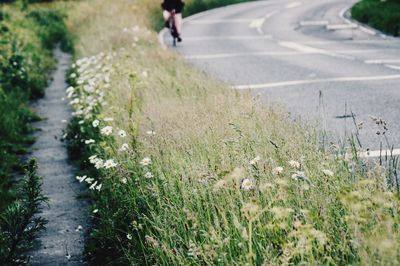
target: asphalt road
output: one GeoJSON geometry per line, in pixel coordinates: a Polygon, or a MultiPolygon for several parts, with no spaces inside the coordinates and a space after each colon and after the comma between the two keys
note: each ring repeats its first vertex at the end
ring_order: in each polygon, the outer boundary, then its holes
{"type": "MultiPolygon", "coordinates": [[[[203,13],[190,18],[184,24],[183,43],[174,48],[197,67],[241,90],[248,89],[268,104],[283,105],[293,117],[311,121],[318,121],[321,127],[331,133],[335,141],[341,141],[354,130],[353,119],[345,117],[354,112],[357,122],[363,122],[364,126],[360,133],[363,147],[373,150],[379,149],[382,135],[376,135],[379,128],[369,116],[374,116],[386,120],[388,129],[386,135],[394,148],[400,148],[400,39],[385,37],[372,33],[364,28],[355,26],[346,22],[343,15],[344,11],[354,4],[354,0],[304,0],[298,1],[271,0],[251,2],[218,9],[203,13]]],[[[171,40],[167,33],[163,37],[166,44],[170,46],[171,40]]]]}

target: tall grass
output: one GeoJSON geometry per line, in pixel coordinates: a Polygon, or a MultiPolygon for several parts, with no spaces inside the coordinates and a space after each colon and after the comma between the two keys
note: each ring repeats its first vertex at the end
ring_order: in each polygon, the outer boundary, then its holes
{"type": "Polygon", "coordinates": [[[249,94],[231,90],[225,85],[196,70],[174,54],[161,49],[156,40],[156,33],[148,30],[152,26],[148,16],[158,8],[158,1],[121,1],[111,4],[104,0],[93,0],[77,4],[68,23],[69,29],[77,36],[76,51],[79,59],[72,68],[70,76],[71,88],[67,91],[76,116],[69,126],[68,135],[70,150],[80,158],[84,176],[77,177],[79,181],[88,183],[93,200],[93,228],[87,246],[88,258],[93,265],[151,264],[172,265],[210,265],[367,264],[372,261],[381,264],[399,263],[399,235],[398,197],[388,189],[383,167],[367,169],[363,160],[351,158],[335,146],[321,149],[317,129],[293,120],[283,111],[265,106],[249,94]]]}

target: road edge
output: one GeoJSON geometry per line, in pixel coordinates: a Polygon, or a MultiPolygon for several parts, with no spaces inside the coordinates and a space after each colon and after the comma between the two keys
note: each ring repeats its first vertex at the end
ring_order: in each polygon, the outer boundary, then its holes
{"type": "Polygon", "coordinates": [[[389,39],[400,40],[400,39],[382,32],[366,24],[360,22],[356,20],[351,17],[351,12],[352,6],[350,7],[346,7],[341,10],[339,14],[339,17],[347,24],[351,25],[355,25],[363,32],[373,36],[378,36],[384,39],[389,39]]]}

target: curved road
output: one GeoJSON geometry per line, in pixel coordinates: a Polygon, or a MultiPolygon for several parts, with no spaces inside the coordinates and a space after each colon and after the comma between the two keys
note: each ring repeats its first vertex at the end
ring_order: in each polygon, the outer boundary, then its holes
{"type": "MultiPolygon", "coordinates": [[[[318,120],[324,129],[332,133],[336,140],[341,139],[355,129],[352,118],[347,118],[351,113],[355,114],[357,122],[364,122],[364,128],[360,131],[363,147],[373,150],[379,149],[382,136],[376,134],[380,127],[373,122],[370,116],[381,118],[387,122],[389,130],[386,135],[395,148],[400,148],[400,40],[375,34],[364,27],[358,27],[344,18],[344,12],[356,2],[352,0],[301,0],[297,1],[277,0],[251,2],[214,10],[197,15],[186,20],[184,27],[184,42],[175,49],[188,59],[197,67],[231,84],[237,89],[250,89],[254,95],[259,95],[263,101],[269,104],[282,104],[293,116],[308,120],[318,120]]],[[[167,45],[172,42],[166,33],[163,37],[167,45]]]]}

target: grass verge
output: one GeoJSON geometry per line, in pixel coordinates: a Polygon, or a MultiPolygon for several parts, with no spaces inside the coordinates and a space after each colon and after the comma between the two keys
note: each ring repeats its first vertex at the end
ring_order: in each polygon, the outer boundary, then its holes
{"type": "Polygon", "coordinates": [[[52,49],[55,44],[60,42],[64,48],[71,50],[68,40],[66,28],[64,22],[64,15],[58,10],[52,9],[48,4],[42,5],[29,5],[27,1],[21,6],[17,4],[0,4],[0,11],[0,157],[0,243],[0,264],[4,265],[15,264],[23,264],[23,251],[28,247],[33,236],[33,231],[42,229],[43,221],[33,222],[29,221],[37,211],[41,202],[39,178],[34,178],[36,167],[33,163],[29,163],[28,176],[28,183],[22,186],[23,193],[19,191],[19,184],[15,184],[14,175],[22,169],[20,157],[28,151],[29,146],[34,140],[30,135],[34,130],[29,123],[40,118],[29,108],[29,101],[44,96],[44,90],[54,66],[54,60],[52,54],[52,49]],[[26,199],[28,192],[34,193],[36,198],[26,199]]]}
{"type": "Polygon", "coordinates": [[[395,36],[400,36],[400,0],[389,0],[385,1],[377,0],[363,0],[358,3],[352,8],[351,13],[353,18],[361,22],[369,25],[385,33],[395,36]]]}
{"type": "Polygon", "coordinates": [[[72,86],[67,91],[75,116],[68,128],[70,155],[80,159],[83,174],[76,179],[88,184],[93,201],[93,227],[87,246],[88,260],[94,265],[135,265],[139,264],[182,265],[222,265],[355,264],[367,264],[374,260],[377,264],[400,263],[398,249],[400,244],[398,196],[392,190],[393,176],[382,166],[375,167],[357,157],[356,149],[343,151],[335,146],[321,146],[317,130],[313,127],[295,122],[284,112],[265,106],[249,94],[228,89],[225,85],[196,70],[172,53],[160,49],[156,39],[156,32],[151,31],[151,14],[158,10],[159,2],[145,0],[134,2],[123,0],[111,4],[104,0],[94,0],[76,3],[67,26],[75,36],[78,60],[72,67],[69,80],[72,86]],[[353,157],[344,155],[353,152],[353,157]]]}

